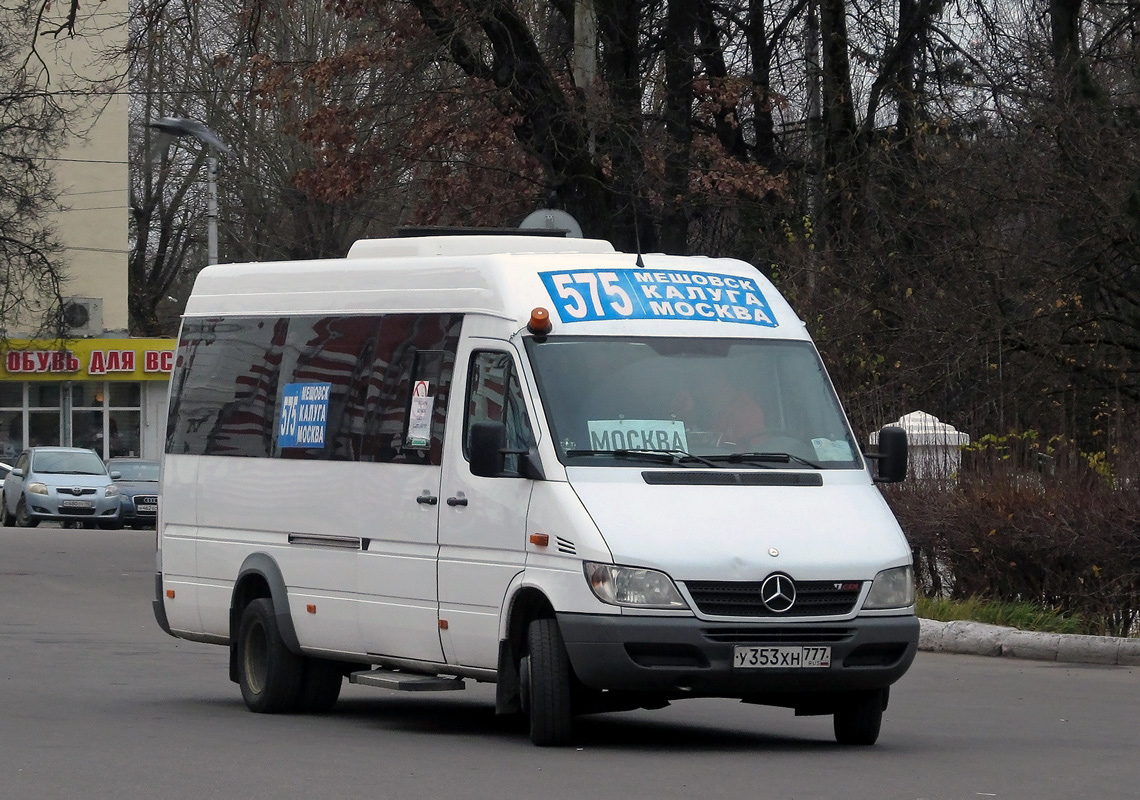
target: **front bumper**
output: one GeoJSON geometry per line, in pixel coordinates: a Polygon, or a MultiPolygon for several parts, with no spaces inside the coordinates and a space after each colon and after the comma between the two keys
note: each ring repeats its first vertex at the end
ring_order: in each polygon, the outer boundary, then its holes
{"type": "Polygon", "coordinates": [[[120,518],[124,524],[133,525],[142,525],[154,527],[157,519],[157,510],[152,511],[140,510],[138,506],[153,506],[157,509],[157,496],[122,496],[120,518]]]}
{"type": "Polygon", "coordinates": [[[43,521],[83,521],[116,522],[120,517],[120,500],[119,496],[75,499],[88,504],[81,506],[69,506],[64,504],[74,498],[51,495],[39,495],[27,494],[25,500],[27,511],[32,518],[43,521]]]}
{"type": "Polygon", "coordinates": [[[582,683],[591,689],[695,697],[730,697],[765,703],[794,706],[808,705],[796,696],[884,688],[896,682],[908,669],[916,655],[920,624],[915,616],[869,617],[833,623],[753,624],[703,621],[695,618],[619,616],[560,613],[557,618],[574,672],[582,683]],[[733,667],[734,646],[756,646],[810,645],[831,647],[831,667],[822,668],[737,669],[733,667]]]}

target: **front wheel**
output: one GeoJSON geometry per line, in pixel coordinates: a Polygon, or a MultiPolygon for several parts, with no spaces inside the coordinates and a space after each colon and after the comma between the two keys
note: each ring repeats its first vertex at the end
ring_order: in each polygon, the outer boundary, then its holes
{"type": "Polygon", "coordinates": [[[21,497],[17,504],[15,522],[18,527],[33,528],[39,525],[40,520],[33,517],[28,511],[25,499],[21,497]]]}
{"type": "Polygon", "coordinates": [[[251,601],[242,614],[237,639],[238,681],[244,701],[250,710],[259,713],[284,713],[294,711],[300,701],[305,661],[301,656],[290,651],[282,640],[271,600],[261,598],[251,601]]]}
{"type": "Polygon", "coordinates": [[[570,743],[572,732],[572,688],[573,674],[563,639],[556,621],[550,618],[540,618],[530,622],[527,639],[528,650],[520,665],[520,672],[523,706],[529,720],[530,736],[533,743],[539,746],[562,746],[570,743]]]}
{"type": "Polygon", "coordinates": [[[880,689],[857,693],[834,713],[834,731],[837,742],[846,745],[873,745],[879,736],[883,712],[887,706],[888,689],[880,689]]]}

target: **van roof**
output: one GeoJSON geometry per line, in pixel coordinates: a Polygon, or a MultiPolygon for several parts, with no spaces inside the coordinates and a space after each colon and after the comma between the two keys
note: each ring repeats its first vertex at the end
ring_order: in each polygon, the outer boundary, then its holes
{"type": "Polygon", "coordinates": [[[548,309],[556,332],[610,335],[677,335],[806,338],[804,327],[773,285],[753,266],[737,260],[617,252],[609,242],[589,239],[521,236],[460,235],[358,240],[343,259],[213,265],[200,272],[185,311],[186,317],[392,313],[477,313],[508,320],[521,329],[536,306],[548,309]]]}
{"type": "Polygon", "coordinates": [[[351,246],[346,258],[387,258],[502,254],[601,253],[615,253],[615,248],[607,241],[577,238],[518,235],[450,235],[446,236],[404,237],[359,240],[351,246]]]}

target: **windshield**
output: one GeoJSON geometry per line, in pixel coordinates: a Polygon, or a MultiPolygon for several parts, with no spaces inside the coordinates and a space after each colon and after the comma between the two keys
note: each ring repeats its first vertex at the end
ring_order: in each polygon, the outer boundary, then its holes
{"type": "Polygon", "coordinates": [[[861,458],[816,351],[810,342],[736,339],[551,337],[544,340],[528,339],[526,345],[561,461],[567,465],[607,464],[633,466],[676,461],[697,466],[739,464],[747,466],[828,469],[862,468],[861,458]],[[671,452],[675,459],[661,457],[671,452]]]}
{"type": "Polygon", "coordinates": [[[82,451],[35,452],[32,468],[34,472],[48,474],[97,475],[103,475],[107,473],[102,461],[94,452],[82,451]]]}
{"type": "Polygon", "coordinates": [[[123,461],[111,460],[108,464],[109,470],[113,472],[118,471],[121,475],[121,480],[130,481],[147,481],[158,482],[160,474],[160,468],[158,462],[142,461],[123,461]]]}

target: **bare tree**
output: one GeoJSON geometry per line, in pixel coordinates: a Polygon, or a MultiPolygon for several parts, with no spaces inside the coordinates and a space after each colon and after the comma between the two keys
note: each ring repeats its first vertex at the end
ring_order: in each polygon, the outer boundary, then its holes
{"type": "Polygon", "coordinates": [[[45,84],[35,62],[29,64],[28,36],[36,18],[21,4],[0,4],[0,268],[5,276],[0,291],[0,333],[5,339],[11,331],[55,336],[60,334],[61,285],[64,277],[60,256],[61,250],[48,215],[58,208],[58,196],[46,159],[62,144],[67,116],[59,95],[45,84]]]}

